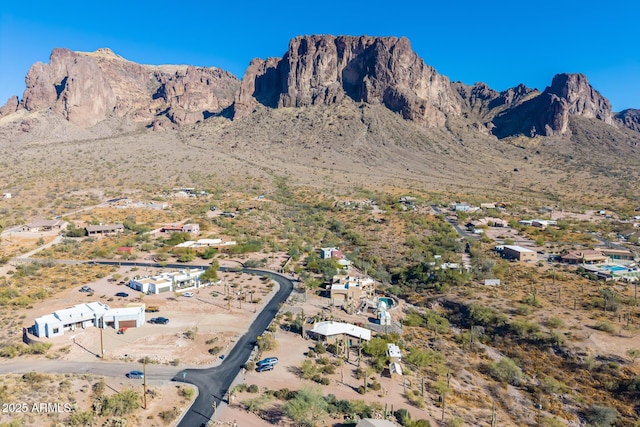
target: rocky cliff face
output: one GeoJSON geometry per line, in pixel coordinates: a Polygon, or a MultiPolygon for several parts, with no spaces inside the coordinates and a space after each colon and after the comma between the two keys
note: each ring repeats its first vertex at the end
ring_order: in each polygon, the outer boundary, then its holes
{"type": "Polygon", "coordinates": [[[384,105],[391,110],[401,113],[404,118],[428,127],[443,126],[447,115],[459,115],[461,111],[460,101],[446,77],[440,75],[432,68],[428,66],[412,51],[409,41],[405,38],[386,37],[316,36],[306,36],[293,39],[286,54],[280,59],[254,60],[243,77],[241,89],[236,100],[236,118],[248,114],[257,103],[273,107],[298,107],[322,104],[327,105],[338,103],[347,97],[359,102],[384,105]]]}
{"type": "Polygon", "coordinates": [[[570,116],[577,116],[600,120],[608,124],[613,124],[610,103],[600,93],[593,89],[584,75],[580,74],[557,74],[550,85],[544,92],[498,114],[492,120],[494,127],[492,132],[500,138],[520,134],[532,137],[538,135],[546,136],[559,135],[568,135],[570,131],[568,125],[570,116]]]}
{"type": "Polygon", "coordinates": [[[75,52],[65,49],[55,49],[52,53],[49,64],[36,63],[31,67],[26,78],[26,89],[23,96],[22,107],[29,111],[48,109],[61,115],[71,122],[83,128],[90,127],[110,117],[127,117],[139,122],[149,124],[159,116],[167,115],[175,124],[194,123],[210,115],[220,113],[231,105],[239,85],[238,80],[230,74],[215,68],[176,66],[145,66],[128,61],[116,55],[108,49],[101,49],[91,53],[75,52]]]}
{"type": "Polygon", "coordinates": [[[640,109],[628,109],[620,112],[616,114],[614,118],[616,123],[637,132],[640,132],[640,109]]]}

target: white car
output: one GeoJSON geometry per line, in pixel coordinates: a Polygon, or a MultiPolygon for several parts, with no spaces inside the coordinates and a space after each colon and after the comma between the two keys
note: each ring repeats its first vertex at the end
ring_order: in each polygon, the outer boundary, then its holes
{"type": "Polygon", "coordinates": [[[184,297],[192,297],[195,295],[191,292],[186,292],[182,294],[184,297]]]}

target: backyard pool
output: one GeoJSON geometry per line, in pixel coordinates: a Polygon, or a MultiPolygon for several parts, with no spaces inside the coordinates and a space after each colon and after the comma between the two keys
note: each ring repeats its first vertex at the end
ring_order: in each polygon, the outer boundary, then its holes
{"type": "Polygon", "coordinates": [[[381,301],[385,302],[385,303],[388,309],[394,306],[395,304],[393,299],[392,298],[384,297],[379,297],[378,300],[381,301]]]}

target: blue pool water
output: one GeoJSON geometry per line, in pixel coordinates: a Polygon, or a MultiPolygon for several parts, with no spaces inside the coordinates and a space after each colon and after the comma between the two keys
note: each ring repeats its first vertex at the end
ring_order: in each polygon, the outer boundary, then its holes
{"type": "Polygon", "coordinates": [[[394,303],[393,299],[386,297],[379,297],[379,300],[385,302],[388,308],[391,308],[394,304],[394,303]]]}
{"type": "Polygon", "coordinates": [[[615,266],[603,266],[602,268],[613,272],[626,271],[627,271],[627,268],[621,266],[617,266],[613,265],[615,266]]]}

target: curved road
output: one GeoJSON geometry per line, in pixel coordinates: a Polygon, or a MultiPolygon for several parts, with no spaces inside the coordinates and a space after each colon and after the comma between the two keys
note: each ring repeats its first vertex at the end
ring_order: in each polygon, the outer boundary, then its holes
{"type": "MultiPolygon", "coordinates": [[[[179,424],[180,427],[190,427],[206,425],[213,415],[214,405],[219,406],[233,381],[249,358],[257,341],[257,337],[263,333],[275,317],[281,304],[287,299],[293,289],[293,282],[285,276],[273,272],[256,269],[242,268],[237,271],[249,274],[254,274],[268,277],[279,284],[279,289],[257,316],[245,334],[240,338],[221,364],[215,367],[204,369],[187,369],[176,373],[176,367],[154,367],[147,377],[152,380],[165,380],[169,379],[192,384],[198,387],[199,392],[198,396],[179,424]]],[[[91,362],[87,363],[68,361],[44,361],[38,364],[37,371],[41,372],[74,373],[92,373],[100,375],[113,376],[115,372],[121,373],[123,364],[117,363],[91,362]]],[[[0,373],[34,371],[32,366],[25,371],[25,366],[24,362],[18,361],[0,364],[0,373]]],[[[147,266],[156,267],[160,265],[152,263],[120,262],[105,261],[90,261],[89,264],[147,266]]],[[[176,268],[183,268],[191,266],[183,264],[170,264],[163,267],[176,268]]],[[[237,270],[232,268],[221,267],[220,271],[237,270]]]]}

